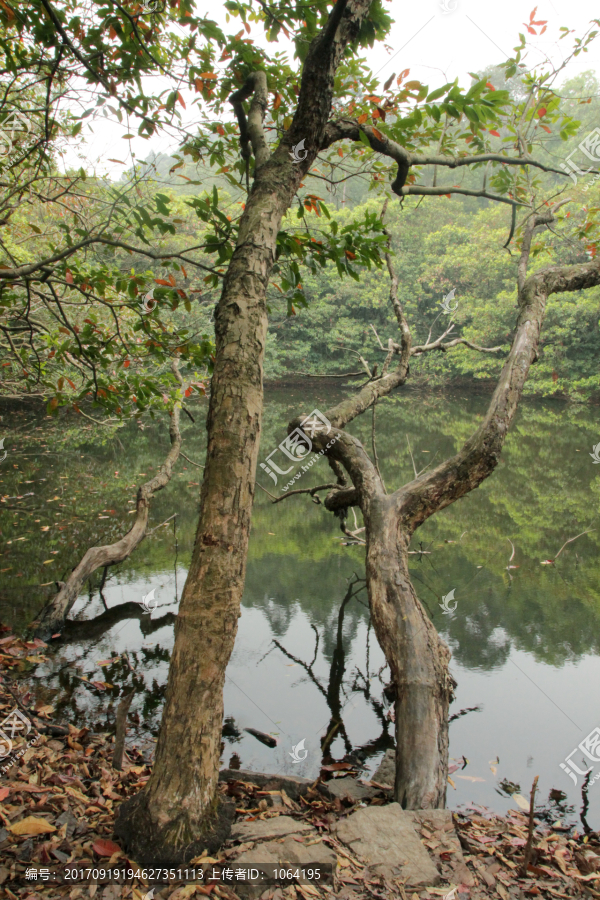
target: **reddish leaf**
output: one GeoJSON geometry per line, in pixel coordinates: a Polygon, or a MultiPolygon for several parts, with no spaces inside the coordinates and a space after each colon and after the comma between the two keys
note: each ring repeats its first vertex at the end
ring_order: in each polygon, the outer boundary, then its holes
{"type": "Polygon", "coordinates": [[[178,90],[177,93],[177,98],[185,110],[186,106],[186,105],[180,92],[178,90]]]}
{"type": "Polygon", "coordinates": [[[358,118],[358,124],[363,124],[367,121],[368,115],[367,113],[362,113],[358,118]]]}
{"type": "Polygon", "coordinates": [[[126,359],[123,363],[123,367],[126,368],[130,366],[130,360],[126,359]]]}
{"type": "Polygon", "coordinates": [[[492,136],[500,137],[500,135],[498,131],[494,130],[490,130],[490,134],[494,135],[492,136]]]}
{"type": "Polygon", "coordinates": [[[185,397],[189,397],[192,393],[192,389],[193,388],[189,387],[184,391],[185,397]]]}
{"type": "Polygon", "coordinates": [[[543,107],[541,107],[538,111],[538,115],[541,119],[547,112],[547,108],[543,107]]]}
{"type": "Polygon", "coordinates": [[[217,133],[222,136],[225,134],[225,131],[222,125],[217,125],[217,133]]]}
{"type": "Polygon", "coordinates": [[[95,853],[99,856],[109,857],[116,853],[121,851],[121,849],[115,842],[105,839],[98,839],[93,843],[92,847],[95,853]]]}
{"type": "Polygon", "coordinates": [[[4,800],[8,797],[9,793],[9,788],[7,787],[2,787],[4,788],[0,788],[0,802],[4,800]]]}
{"type": "Polygon", "coordinates": [[[280,105],[281,105],[282,99],[281,95],[277,92],[275,95],[275,99],[273,105],[273,110],[275,110],[279,109],[280,105]]]}
{"type": "Polygon", "coordinates": [[[74,279],[72,274],[70,270],[66,269],[65,279],[69,285],[74,283],[74,279]]]}

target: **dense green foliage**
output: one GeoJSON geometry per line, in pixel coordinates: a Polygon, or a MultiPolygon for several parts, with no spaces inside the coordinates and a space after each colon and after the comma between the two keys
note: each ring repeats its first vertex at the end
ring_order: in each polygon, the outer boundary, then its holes
{"type": "MultiPolygon", "coordinates": [[[[211,372],[211,313],[235,246],[254,163],[240,154],[240,129],[229,100],[251,72],[265,70],[270,98],[263,127],[271,151],[293,133],[302,64],[309,43],[328,19],[331,3],[281,3],[276,14],[259,3],[228,0],[226,29],[201,15],[190,0],[152,4],[106,2],[84,8],[75,0],[34,0],[25,6],[1,5],[0,71],[8,86],[0,102],[0,135],[11,151],[0,150],[0,345],[3,354],[1,395],[44,397],[51,409],[100,407],[121,418],[172,406],[178,392],[169,364],[179,356],[190,393],[211,372]],[[65,170],[59,158],[104,117],[123,127],[122,140],[169,136],[179,152],[141,167],[125,149],[114,153],[127,172],[119,182],[96,178],[88,169],[65,170]],[[14,132],[16,112],[26,118],[14,132]]],[[[268,347],[266,377],[277,378],[295,371],[345,371],[349,362],[339,344],[372,358],[371,325],[388,330],[380,209],[383,194],[391,198],[389,215],[405,304],[417,333],[427,333],[443,290],[454,286],[461,301],[456,321],[466,335],[504,343],[510,330],[514,269],[502,246],[510,230],[512,254],[518,252],[522,222],[534,207],[554,198],[568,179],[556,167],[592,124],[597,83],[592,75],[581,76],[560,91],[551,64],[528,72],[525,37],[504,65],[479,74],[465,90],[456,81],[431,90],[404,71],[380,85],[361,57],[364,48],[384,39],[391,20],[380,0],[375,0],[358,39],[348,48],[336,74],[332,118],[356,123],[356,132],[325,149],[305,178],[282,225],[270,287],[273,328],[268,347]],[[398,163],[376,149],[386,139],[419,156],[407,176],[403,210],[390,189],[398,163]],[[502,211],[459,197],[464,189],[486,191],[502,211]],[[526,157],[552,169],[503,162],[526,157]],[[516,219],[512,230],[505,212],[513,209],[516,219]],[[480,292],[482,265],[486,267],[485,292],[480,292]],[[454,170],[454,160],[474,160],[454,170]],[[434,187],[439,197],[419,196],[434,187]]],[[[571,306],[548,331],[548,347],[535,388],[588,394],[598,387],[590,359],[595,347],[597,320],[593,298],[571,306]]],[[[426,360],[414,372],[445,381],[460,376],[487,377],[496,371],[498,362],[460,351],[447,360],[426,360]]],[[[561,223],[562,244],[548,247],[551,257],[580,259],[586,248],[595,253],[595,208],[573,212],[572,228],[561,223]]],[[[594,22],[582,37],[560,28],[568,57],[586,52],[596,33],[594,22]]]]}

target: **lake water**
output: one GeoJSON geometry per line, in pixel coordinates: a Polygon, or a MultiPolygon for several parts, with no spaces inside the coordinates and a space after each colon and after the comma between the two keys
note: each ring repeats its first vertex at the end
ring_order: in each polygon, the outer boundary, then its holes
{"type": "MultiPolygon", "coordinates": [[[[535,774],[549,816],[600,828],[600,786],[592,781],[600,766],[577,748],[589,735],[588,752],[599,759],[600,594],[599,529],[600,470],[589,454],[600,439],[596,408],[530,400],[524,403],[507,442],[500,467],[481,488],[428,521],[413,537],[412,549],[428,551],[410,558],[416,591],[452,651],[451,670],[458,684],[450,728],[450,755],[461,764],[448,788],[448,806],[479,804],[501,811],[516,806],[511,791],[528,795],[535,774]],[[579,774],[576,785],[560,765],[576,749],[572,764],[591,771],[589,792],[579,774]],[[453,590],[456,610],[447,616],[439,604],[453,590]],[[545,565],[569,538],[593,529],[565,547],[553,564],[545,565]]],[[[388,671],[369,622],[362,547],[346,545],[337,520],[302,495],[275,505],[257,489],[242,615],[225,687],[224,764],[240,762],[242,768],[316,777],[321,763],[321,739],[331,733],[330,761],[349,757],[362,762],[368,778],[393,740],[393,727],[383,689],[388,671]],[[272,750],[244,731],[247,727],[275,735],[279,743],[272,750]],[[302,741],[307,758],[295,764],[291,749],[302,741]]],[[[116,432],[77,422],[71,415],[59,422],[21,409],[4,413],[0,429],[9,455],[0,465],[0,620],[19,629],[29,622],[89,545],[114,541],[129,526],[136,485],[156,470],[168,448],[167,426],[158,420],[142,429],[132,423],[116,432]]],[[[71,614],[76,621],[48,651],[48,661],[27,666],[37,694],[53,703],[56,720],[112,730],[117,699],[125,684],[136,684],[128,739],[151,753],[160,717],[176,612],[193,543],[202,470],[183,459],[171,484],[153,501],[151,527],[160,526],[125,564],[109,572],[100,592],[102,571],[96,573],[71,614]],[[148,615],[139,603],[153,588],[157,607],[148,615]]],[[[456,451],[481,418],[488,397],[460,392],[448,395],[403,392],[377,406],[377,450],[388,491],[413,477],[409,446],[419,469],[456,451]]],[[[267,391],[261,462],[284,439],[288,420],[314,408],[325,410],[341,395],[331,388],[310,386],[267,391]]],[[[184,454],[197,463],[203,463],[205,404],[194,407],[195,425],[184,417],[184,454]]],[[[331,480],[323,459],[301,478],[302,488],[331,480]]],[[[371,413],[349,428],[370,447],[371,413]]],[[[269,492],[281,493],[268,476],[259,469],[259,481],[269,492]]]]}

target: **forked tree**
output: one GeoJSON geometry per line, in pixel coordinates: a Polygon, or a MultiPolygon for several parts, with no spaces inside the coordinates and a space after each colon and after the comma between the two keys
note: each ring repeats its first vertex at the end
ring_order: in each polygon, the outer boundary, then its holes
{"type": "MultiPolygon", "coordinates": [[[[459,451],[426,474],[415,472],[415,478],[388,494],[381,476],[375,452],[372,460],[361,441],[344,430],[348,424],[408,380],[410,359],[428,352],[447,351],[463,343],[479,352],[498,352],[501,348],[481,348],[461,338],[448,339],[452,324],[437,339],[413,346],[412,332],[398,297],[398,283],[390,253],[386,254],[391,281],[390,298],[400,331],[399,342],[390,338],[381,376],[371,375],[363,388],[324,413],[332,427],[323,426],[310,438],[316,450],[323,450],[337,478],[336,483],[289,492],[278,499],[305,493],[315,498],[325,490],[324,507],[342,519],[342,530],[356,539],[359,531],[349,532],[344,523],[350,507],[359,506],[364,519],[367,591],[374,628],[390,669],[395,708],[396,750],[395,798],[405,809],[445,807],[448,766],[448,710],[455,683],[449,671],[450,652],[419,600],[411,580],[408,565],[409,546],[414,532],[431,516],[480,486],[494,471],[519,403],[531,365],[536,361],[546,305],[550,295],[584,290],[600,284],[600,259],[572,266],[546,266],[526,276],[534,235],[554,224],[563,200],[542,212],[531,210],[522,225],[517,273],[518,314],[512,342],[483,421],[459,451]]],[[[304,416],[290,422],[289,431],[299,428],[304,416]]]]}

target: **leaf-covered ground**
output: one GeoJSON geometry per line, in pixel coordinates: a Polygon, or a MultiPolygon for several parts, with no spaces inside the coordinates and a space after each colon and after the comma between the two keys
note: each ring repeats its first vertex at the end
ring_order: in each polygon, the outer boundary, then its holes
{"type": "MultiPolygon", "coordinates": [[[[27,881],[24,874],[32,866],[55,867],[69,862],[93,868],[136,865],[113,838],[114,815],[120,803],[143,787],[151,772],[151,755],[127,744],[121,771],[113,768],[114,736],[52,721],[53,707],[33,695],[24,680],[13,677],[18,660],[42,655],[45,647],[41,641],[26,642],[4,629],[0,642],[0,720],[18,711],[31,723],[16,729],[9,754],[4,742],[0,764],[0,893],[11,900],[62,897],[142,900],[151,888],[139,881],[126,885],[52,885],[27,881]]],[[[503,818],[484,808],[472,808],[469,815],[455,812],[454,821],[464,858],[458,863],[446,849],[442,836],[425,824],[420,827],[420,837],[442,874],[442,885],[414,890],[373,875],[363,860],[349,853],[333,836],[336,821],[352,813],[357,804],[322,794],[315,785],[306,795],[292,800],[284,790],[267,792],[240,772],[240,779],[220,784],[221,793],[235,799],[238,820],[253,821],[284,815],[303,820],[317,830],[319,839],[338,856],[333,885],[284,885],[267,888],[261,896],[266,900],[313,900],[333,896],[346,900],[376,898],[439,900],[452,892],[452,900],[482,900],[486,897],[514,900],[539,895],[562,898],[582,896],[600,897],[600,842],[597,834],[580,835],[571,827],[536,816],[531,858],[526,878],[520,874],[528,835],[528,813],[515,810],[503,818]]],[[[237,896],[230,887],[220,884],[188,885],[178,882],[155,889],[154,898],[178,900],[207,894],[232,900],[237,896]]],[[[227,844],[216,859],[204,855],[206,863],[225,866],[240,853],[240,847],[227,844]]],[[[330,765],[319,778],[348,777],[348,765],[336,772],[330,765]]],[[[388,801],[390,793],[383,789],[369,803],[380,806],[388,801]]]]}

